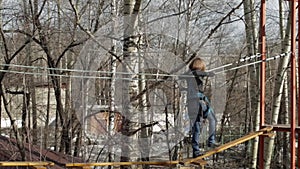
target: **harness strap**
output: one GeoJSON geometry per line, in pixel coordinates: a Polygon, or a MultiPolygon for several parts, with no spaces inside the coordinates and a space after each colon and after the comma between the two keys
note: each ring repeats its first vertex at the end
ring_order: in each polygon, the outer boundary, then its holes
{"type": "Polygon", "coordinates": [[[208,113],[210,103],[209,102],[208,98],[204,95],[202,90],[198,87],[204,84],[203,83],[200,79],[199,75],[194,71],[192,71],[192,72],[197,83],[198,91],[199,91],[198,95],[200,102],[199,100],[199,105],[198,116],[203,117],[201,118],[206,118],[206,117],[208,113]],[[206,110],[203,111],[203,108],[205,105],[206,109],[206,110]]]}

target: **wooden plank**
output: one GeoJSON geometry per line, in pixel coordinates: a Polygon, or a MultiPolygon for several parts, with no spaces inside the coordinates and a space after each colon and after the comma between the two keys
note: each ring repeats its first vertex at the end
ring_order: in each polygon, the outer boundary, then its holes
{"type": "Polygon", "coordinates": [[[191,159],[187,159],[183,160],[184,161],[179,163],[183,164],[189,164],[194,162],[200,159],[203,159],[217,153],[225,150],[232,147],[247,141],[252,139],[260,135],[265,134],[272,131],[272,127],[267,127],[258,131],[249,133],[249,134],[245,136],[235,140],[227,143],[215,148],[196,158],[191,159]]]}
{"type": "Polygon", "coordinates": [[[92,169],[92,166],[82,166],[84,167],[80,167],[83,169],[92,169]]]}
{"type": "Polygon", "coordinates": [[[0,166],[52,166],[55,164],[52,162],[37,162],[21,161],[0,161],[0,166]]]}
{"type": "Polygon", "coordinates": [[[47,167],[43,166],[30,166],[36,169],[47,169],[47,167]]]}

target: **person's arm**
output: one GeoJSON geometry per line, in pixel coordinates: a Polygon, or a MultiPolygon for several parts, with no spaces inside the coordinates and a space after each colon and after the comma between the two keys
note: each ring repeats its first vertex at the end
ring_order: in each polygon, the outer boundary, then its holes
{"type": "Polygon", "coordinates": [[[198,70],[195,71],[195,72],[198,76],[202,76],[202,77],[206,76],[209,77],[213,77],[215,74],[212,72],[205,72],[198,70]]]}

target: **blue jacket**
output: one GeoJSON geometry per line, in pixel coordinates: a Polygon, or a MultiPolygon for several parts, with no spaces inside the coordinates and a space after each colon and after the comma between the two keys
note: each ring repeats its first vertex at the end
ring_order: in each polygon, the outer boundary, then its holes
{"type": "Polygon", "coordinates": [[[184,79],[186,80],[187,84],[187,98],[188,100],[197,98],[201,97],[200,98],[205,96],[203,93],[203,81],[204,77],[210,77],[214,75],[213,73],[209,72],[205,72],[197,70],[193,70],[195,71],[189,71],[185,73],[184,74],[184,79]],[[198,80],[195,79],[198,78],[198,80]]]}

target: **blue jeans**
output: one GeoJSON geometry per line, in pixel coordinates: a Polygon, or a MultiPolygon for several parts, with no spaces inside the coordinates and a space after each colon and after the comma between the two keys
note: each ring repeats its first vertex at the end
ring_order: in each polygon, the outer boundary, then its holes
{"type": "MultiPolygon", "coordinates": [[[[197,120],[193,122],[192,131],[192,140],[193,156],[195,157],[200,155],[201,154],[199,146],[201,130],[201,123],[203,123],[203,121],[201,120],[197,120]]],[[[209,110],[207,118],[209,122],[209,136],[207,142],[207,144],[211,144],[215,143],[215,139],[216,135],[215,131],[216,129],[216,118],[214,114],[214,112],[212,108],[209,108],[209,110]]]]}

